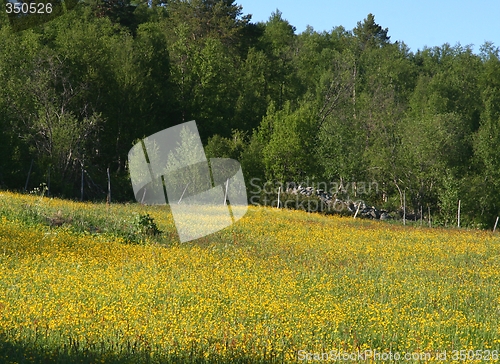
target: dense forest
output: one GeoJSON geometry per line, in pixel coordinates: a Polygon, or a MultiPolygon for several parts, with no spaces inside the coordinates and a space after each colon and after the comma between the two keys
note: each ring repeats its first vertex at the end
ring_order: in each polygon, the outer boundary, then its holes
{"type": "Polygon", "coordinates": [[[312,27],[299,34],[277,9],[265,23],[254,23],[241,6],[230,0],[175,0],[134,3],[127,0],[93,0],[79,3],[74,9],[46,23],[16,32],[3,12],[0,22],[0,188],[29,191],[43,183],[50,184],[50,194],[78,199],[83,178],[86,199],[105,199],[107,187],[107,171],[109,167],[115,200],[134,200],[127,167],[127,153],[138,139],[185,121],[196,120],[208,157],[230,157],[240,161],[247,181],[308,181],[310,185],[322,181],[345,185],[376,182],[377,188],[364,193],[363,199],[377,206],[395,209],[402,207],[404,197],[410,211],[429,210],[443,224],[455,223],[458,199],[462,201],[462,220],[470,226],[491,227],[500,211],[500,50],[492,43],[484,43],[476,53],[468,46],[446,44],[413,52],[403,43],[391,41],[388,29],[378,24],[371,13],[351,30],[332,24],[332,31],[318,33],[312,27]]]}

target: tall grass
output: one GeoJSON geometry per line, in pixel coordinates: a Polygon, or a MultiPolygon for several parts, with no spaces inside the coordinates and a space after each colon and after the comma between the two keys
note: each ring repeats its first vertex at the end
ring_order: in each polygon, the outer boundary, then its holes
{"type": "Polygon", "coordinates": [[[138,205],[106,205],[80,203],[0,192],[0,361],[18,363],[144,363],[167,363],[190,362],[210,363],[297,362],[301,350],[309,353],[338,352],[351,353],[370,349],[382,352],[419,353],[460,350],[500,350],[500,238],[489,232],[404,227],[356,219],[326,216],[295,211],[252,207],[244,218],[232,226],[213,235],[185,244],[178,243],[172,218],[166,207],[146,207],[138,205]],[[160,236],[137,230],[137,216],[149,216],[161,232],[160,236]],[[58,215],[60,224],[51,223],[58,215]]]}

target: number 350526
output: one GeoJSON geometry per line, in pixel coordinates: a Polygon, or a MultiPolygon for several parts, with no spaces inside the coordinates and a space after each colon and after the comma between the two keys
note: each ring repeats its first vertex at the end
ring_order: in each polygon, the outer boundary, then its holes
{"type": "Polygon", "coordinates": [[[6,2],[6,14],[43,14],[47,13],[48,14],[52,13],[52,3],[16,3],[6,2]]]}

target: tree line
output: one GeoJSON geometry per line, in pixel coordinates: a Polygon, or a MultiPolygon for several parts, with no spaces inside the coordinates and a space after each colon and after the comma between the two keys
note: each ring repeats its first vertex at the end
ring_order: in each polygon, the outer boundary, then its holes
{"type": "Polygon", "coordinates": [[[351,30],[338,26],[320,33],[310,27],[299,34],[277,9],[266,22],[254,23],[233,0],[145,1],[133,3],[127,0],[89,0],[49,22],[16,32],[4,13],[0,21],[0,187],[14,189],[30,188],[50,181],[51,194],[72,198],[79,196],[82,179],[85,185],[85,199],[102,199],[106,194],[108,167],[111,174],[114,199],[133,200],[127,165],[128,150],[141,138],[185,121],[196,120],[208,157],[228,157],[240,160],[246,179],[284,182],[305,180],[341,183],[376,182],[379,187],[364,198],[374,205],[389,208],[401,208],[404,199],[412,211],[429,210],[444,224],[455,224],[458,199],[462,207],[462,221],[472,226],[492,226],[500,211],[500,48],[486,41],[475,54],[471,46],[445,44],[413,52],[402,42],[392,42],[388,33],[370,13],[351,30]]]}

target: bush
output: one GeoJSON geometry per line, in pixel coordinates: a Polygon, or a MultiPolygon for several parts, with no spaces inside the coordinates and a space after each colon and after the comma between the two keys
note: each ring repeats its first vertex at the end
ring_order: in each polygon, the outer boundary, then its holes
{"type": "Polygon", "coordinates": [[[146,213],[147,214],[139,214],[134,217],[130,224],[130,230],[126,236],[127,242],[132,243],[140,243],[146,241],[147,237],[156,236],[164,233],[159,229],[154,220],[150,215],[146,213]]]}

